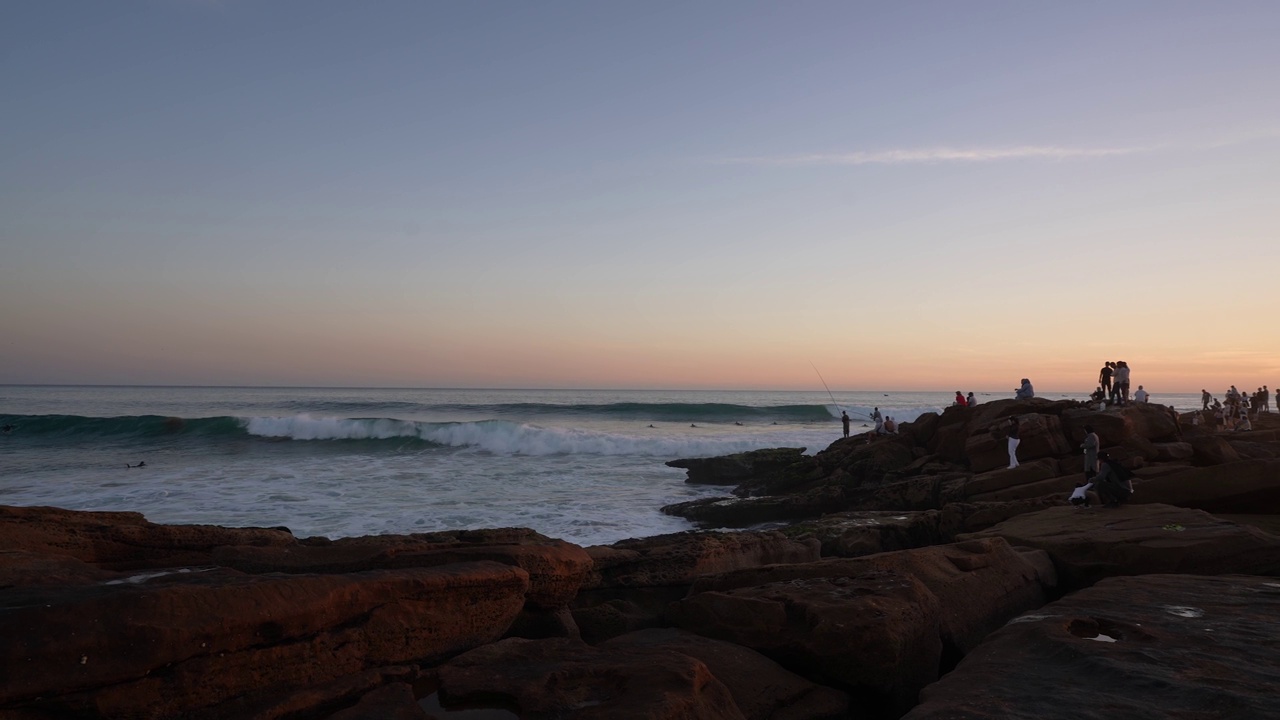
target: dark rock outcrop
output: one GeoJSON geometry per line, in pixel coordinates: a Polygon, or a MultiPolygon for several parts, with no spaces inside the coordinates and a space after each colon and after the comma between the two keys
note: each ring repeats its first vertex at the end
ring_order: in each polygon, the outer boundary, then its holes
{"type": "Polygon", "coordinates": [[[1155,720],[1174,718],[1277,718],[1275,689],[1280,681],[1280,661],[1274,649],[1280,644],[1280,626],[1273,621],[1280,611],[1280,584],[1268,578],[1233,576],[1214,577],[1153,575],[1111,579],[1011,621],[965,658],[956,670],[923,691],[921,703],[902,720],[1004,720],[1012,717],[1063,720],[1098,717],[1155,720]]]}

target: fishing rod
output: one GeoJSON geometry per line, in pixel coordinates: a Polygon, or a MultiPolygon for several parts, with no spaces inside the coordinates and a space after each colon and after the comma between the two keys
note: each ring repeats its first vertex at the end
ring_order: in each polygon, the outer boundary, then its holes
{"type": "MultiPolygon", "coordinates": [[[[824,387],[827,391],[835,406],[842,412],[846,412],[836,400],[830,390],[821,374],[811,360],[810,362],[811,366],[819,377],[824,387]]],[[[870,417],[862,413],[853,412],[855,414],[870,419],[870,417]]]]}

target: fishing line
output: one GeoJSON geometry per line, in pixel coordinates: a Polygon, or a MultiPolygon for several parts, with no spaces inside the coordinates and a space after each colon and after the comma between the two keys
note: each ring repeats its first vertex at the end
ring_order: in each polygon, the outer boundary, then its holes
{"type": "MultiPolygon", "coordinates": [[[[811,366],[819,377],[824,387],[827,391],[837,409],[842,412],[846,412],[836,400],[830,390],[821,374],[811,360],[810,362],[811,366]]],[[[871,420],[870,416],[860,413],[855,412],[853,413],[871,420]]]]}

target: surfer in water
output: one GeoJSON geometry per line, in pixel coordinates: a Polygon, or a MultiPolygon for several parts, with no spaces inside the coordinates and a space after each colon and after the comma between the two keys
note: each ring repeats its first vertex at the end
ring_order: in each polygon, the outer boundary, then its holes
{"type": "Polygon", "coordinates": [[[133,465],[126,463],[126,468],[141,468],[146,466],[145,461],[140,461],[137,465],[133,465]]]}

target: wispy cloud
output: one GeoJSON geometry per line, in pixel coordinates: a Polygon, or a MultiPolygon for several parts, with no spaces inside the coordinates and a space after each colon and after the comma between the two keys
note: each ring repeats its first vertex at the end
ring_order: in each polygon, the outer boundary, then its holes
{"type": "Polygon", "coordinates": [[[1005,147],[950,148],[946,147],[881,150],[841,153],[723,158],[720,163],[785,166],[845,165],[850,166],[880,164],[885,165],[972,162],[987,162],[1036,159],[1062,160],[1078,158],[1092,158],[1125,155],[1149,151],[1150,147],[1105,147],[1097,148],[1036,145],[1005,147]]]}

